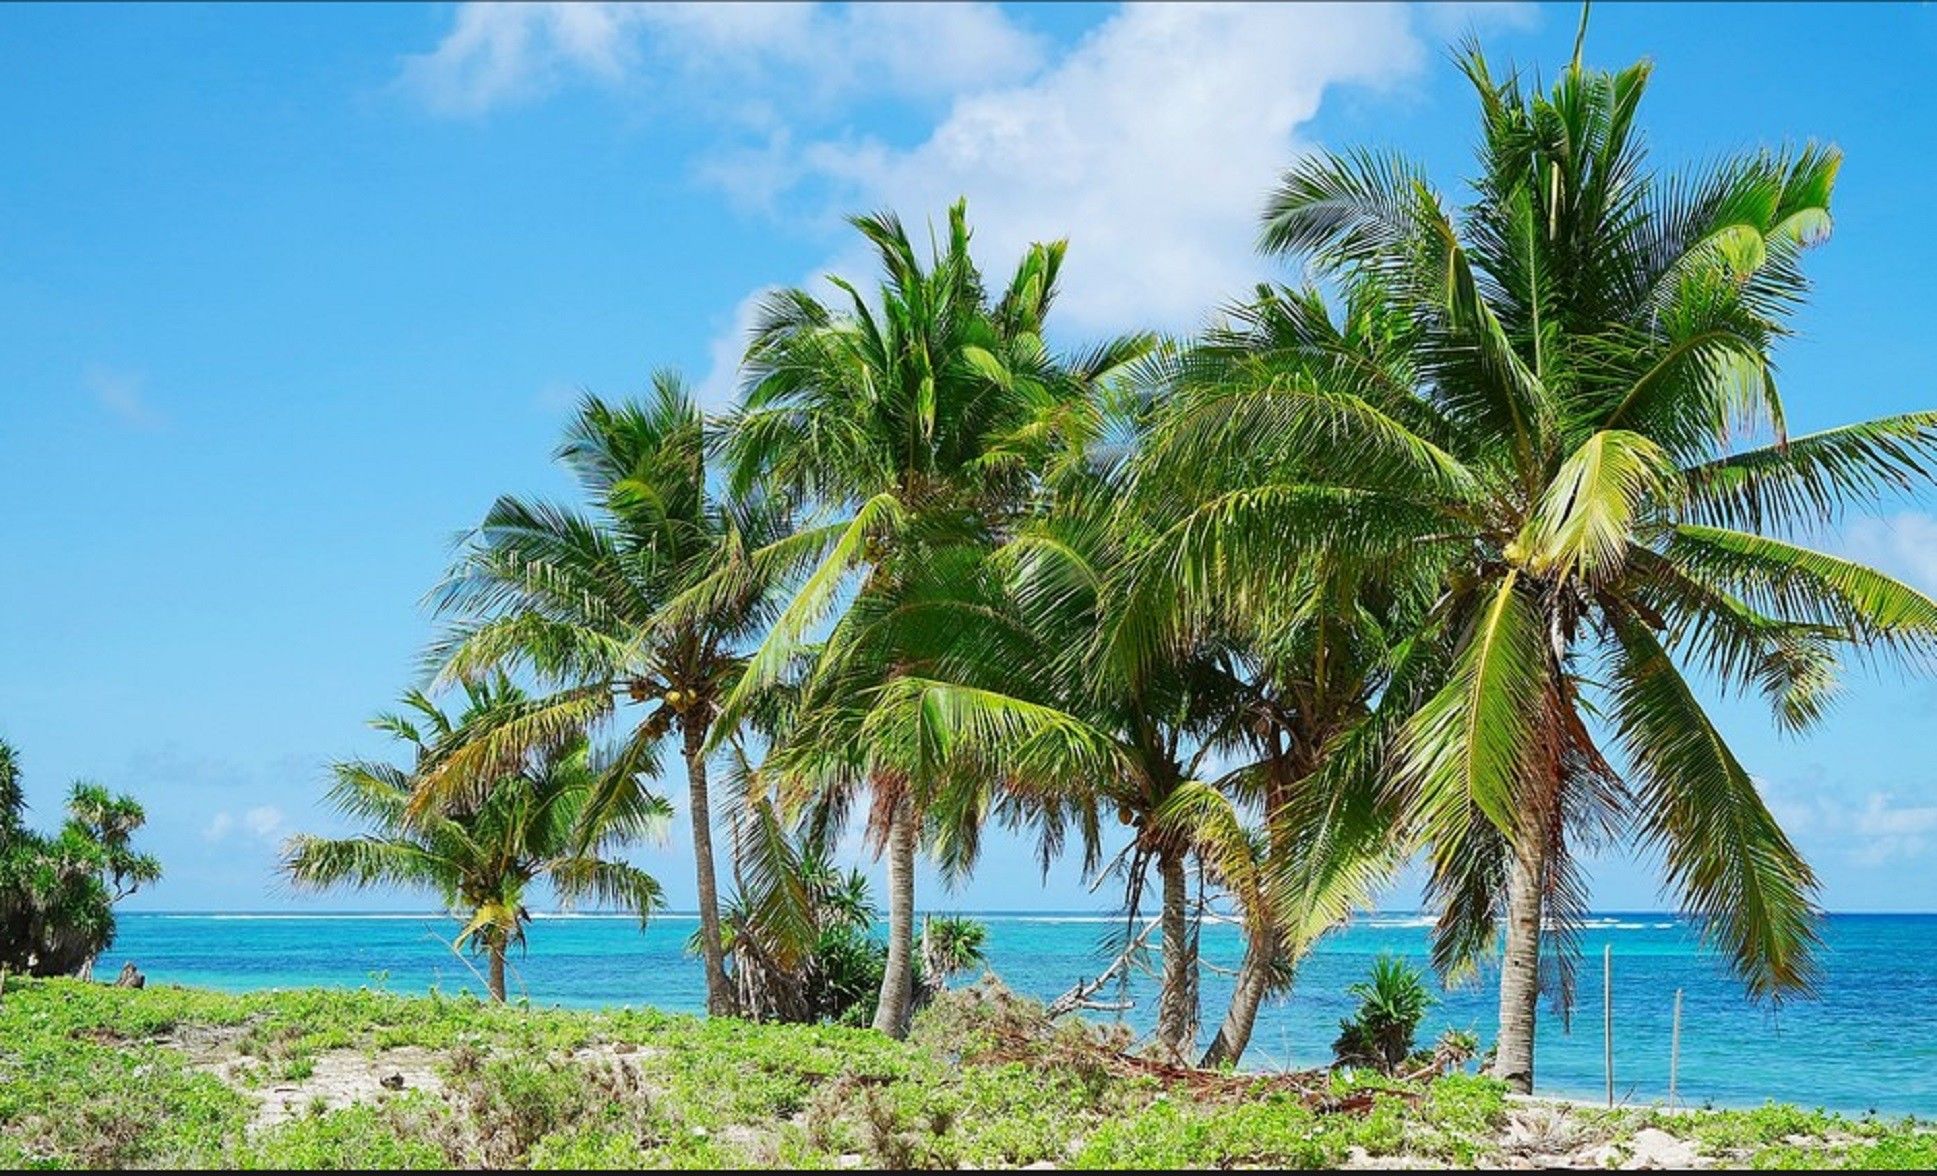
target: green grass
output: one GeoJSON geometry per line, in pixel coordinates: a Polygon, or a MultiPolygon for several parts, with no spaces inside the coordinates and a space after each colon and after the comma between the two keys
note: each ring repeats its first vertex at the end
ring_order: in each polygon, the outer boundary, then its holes
{"type": "MultiPolygon", "coordinates": [[[[1281,1086],[1226,1077],[1210,1088],[1177,1087],[1113,1062],[1119,1041],[1075,1025],[1048,1029],[1028,1001],[955,999],[929,1012],[908,1044],[850,1028],[766,1026],[639,1011],[579,1012],[491,1006],[472,999],[311,990],[236,996],[161,986],[133,992],[68,981],[10,981],[0,1002],[0,1165],[19,1167],[440,1168],[968,1167],[1017,1167],[1037,1162],[1094,1167],[1326,1167],[1358,1154],[1463,1165],[1498,1158],[1511,1105],[1496,1082],[1459,1075],[1421,1088],[1336,1079],[1313,1093],[1350,1103],[1352,1111],[1322,1111],[1281,1086]],[[369,1084],[348,1107],[312,1088],[324,1056],[343,1049],[377,1059],[404,1047],[434,1060],[434,1076],[395,1093],[369,1084]],[[259,1097],[277,1089],[290,1101],[292,1116],[272,1125],[255,1123],[259,1097]]],[[[1749,1111],[1664,1116],[1641,1111],[1581,1118],[1612,1142],[1650,1124],[1696,1141],[1708,1156],[1742,1166],[1928,1167],[1937,1164],[1937,1142],[1915,1125],[1852,1120],[1775,1106],[1749,1111]]]]}

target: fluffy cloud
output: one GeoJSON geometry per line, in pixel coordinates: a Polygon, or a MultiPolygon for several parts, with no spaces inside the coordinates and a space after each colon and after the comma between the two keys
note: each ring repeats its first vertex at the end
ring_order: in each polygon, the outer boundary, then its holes
{"type": "Polygon", "coordinates": [[[1919,857],[1927,847],[1929,837],[1937,832],[1937,805],[1899,805],[1893,796],[1882,793],[1871,793],[1863,808],[1853,815],[1853,831],[1862,839],[1856,855],[1858,861],[1872,865],[1881,864],[1895,858],[1919,857]]]}
{"type": "MultiPolygon", "coordinates": [[[[645,102],[675,103],[723,128],[705,157],[690,162],[697,180],[788,223],[826,226],[836,211],[893,206],[917,226],[967,195],[982,259],[995,272],[1033,240],[1072,236],[1059,321],[1073,333],[1089,336],[1145,325],[1189,330],[1218,304],[1274,271],[1253,252],[1257,212],[1274,176],[1310,143],[1299,134],[1337,85],[1388,86],[1417,76],[1450,22],[1526,23],[1526,7],[1418,11],[1401,5],[1125,5],[1051,59],[1044,41],[994,5],[491,5],[465,5],[441,45],[405,62],[404,81],[437,111],[472,114],[588,80],[645,102]],[[828,132],[830,113],[852,114],[863,99],[935,98],[938,118],[925,134],[890,141],[865,131],[828,132]]],[[[712,406],[726,401],[756,292],[725,316],[702,393],[712,406]]],[[[819,272],[866,273],[869,260],[845,239],[819,272]]]]}
{"type": "Polygon", "coordinates": [[[964,95],[923,143],[901,150],[877,141],[811,143],[799,150],[801,169],[832,184],[843,206],[895,206],[911,218],[936,214],[957,196],[966,195],[990,268],[1034,240],[1074,234],[1062,307],[1069,326],[1097,332],[1143,323],[1189,328],[1210,308],[1270,271],[1252,251],[1259,204],[1276,174],[1304,147],[1296,131],[1316,113],[1327,89],[1342,83],[1384,85],[1417,72],[1426,55],[1405,8],[1379,6],[1135,6],[1117,11],[1049,69],[1025,83],[964,95]]]}
{"type": "Polygon", "coordinates": [[[1860,800],[1835,794],[1820,766],[1803,770],[1796,778],[1783,784],[1757,779],[1758,788],[1779,824],[1802,842],[1806,855],[1831,851],[1860,866],[1872,867],[1923,856],[1937,835],[1937,805],[1903,803],[1895,793],[1878,790],[1867,791],[1860,800]]]}
{"type": "Polygon", "coordinates": [[[286,814],[277,806],[263,805],[249,808],[238,817],[228,810],[217,811],[203,831],[204,841],[219,842],[239,831],[258,841],[272,845],[278,844],[287,828],[286,814]]]}
{"type": "Polygon", "coordinates": [[[1006,82],[1035,72],[1043,54],[1040,42],[988,4],[918,4],[830,6],[811,4],[470,3],[460,7],[454,28],[434,50],[405,58],[402,82],[439,114],[468,115],[545,94],[572,80],[586,79],[612,88],[647,79],[655,89],[698,89],[742,116],[769,119],[783,97],[824,102],[864,91],[901,96],[946,96],[972,85],[1006,82]]]}
{"type": "MultiPolygon", "coordinates": [[[[1417,74],[1426,57],[1408,8],[1376,5],[1132,5],[1116,11],[1056,61],[1026,80],[964,92],[924,140],[901,148],[876,139],[798,141],[778,132],[764,149],[710,160],[701,173],[743,204],[770,209],[815,198],[831,209],[892,207],[910,219],[935,218],[959,195],[969,199],[980,259],[997,272],[1034,240],[1072,236],[1058,320],[1075,333],[1094,335],[1143,326],[1192,329],[1214,308],[1273,271],[1252,247],[1263,194],[1284,166],[1308,146],[1298,135],[1330,89],[1341,84],[1387,86],[1417,74]]],[[[736,308],[730,333],[714,342],[712,371],[702,385],[710,404],[726,402],[756,294],[736,308]]],[[[851,245],[817,272],[867,273],[870,260],[851,245]]]]}

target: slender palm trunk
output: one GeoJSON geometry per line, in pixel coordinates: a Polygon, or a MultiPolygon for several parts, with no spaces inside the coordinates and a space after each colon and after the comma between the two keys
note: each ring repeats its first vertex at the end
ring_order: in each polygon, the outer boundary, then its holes
{"type": "Polygon", "coordinates": [[[706,980],[708,1014],[714,1016],[731,1016],[735,1008],[734,994],[725,969],[711,828],[707,767],[704,752],[706,729],[703,723],[690,722],[683,725],[684,756],[689,778],[689,803],[692,825],[702,948],[706,980]]]}
{"type": "Polygon", "coordinates": [[[1529,844],[1518,849],[1508,888],[1506,932],[1500,984],[1499,1029],[1493,1075],[1521,1094],[1533,1092],[1535,1034],[1539,984],[1545,845],[1538,838],[1528,838],[1529,844]]]}
{"type": "Polygon", "coordinates": [[[1180,1057],[1194,1045],[1196,1014],[1196,956],[1189,932],[1188,913],[1188,884],[1183,850],[1168,848],[1158,851],[1157,858],[1162,890],[1161,929],[1164,965],[1159,1002],[1157,1041],[1163,1049],[1180,1057]]]}
{"type": "Polygon", "coordinates": [[[890,909],[888,953],[873,1028],[898,1039],[907,1036],[913,993],[914,861],[917,837],[917,820],[911,800],[904,796],[895,803],[888,836],[889,905],[890,909]]]}
{"type": "Polygon", "coordinates": [[[1275,947],[1270,936],[1248,933],[1246,951],[1237,974],[1235,987],[1226,1015],[1215,1038],[1199,1063],[1206,1068],[1235,1065],[1247,1048],[1257,1014],[1268,988],[1275,947]]]}
{"type": "Polygon", "coordinates": [[[501,942],[493,942],[489,949],[489,969],[488,986],[490,997],[498,1003],[504,1003],[506,999],[506,945],[501,942]]]}

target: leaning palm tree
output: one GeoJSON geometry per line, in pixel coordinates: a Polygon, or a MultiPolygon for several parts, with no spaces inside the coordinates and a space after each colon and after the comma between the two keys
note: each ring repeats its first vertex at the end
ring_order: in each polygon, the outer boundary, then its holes
{"type": "Polygon", "coordinates": [[[1043,332],[1064,250],[1061,242],[1029,249],[1003,294],[991,301],[970,255],[965,204],[956,203],[932,259],[924,264],[897,217],[882,213],[852,221],[877,254],[884,275],[875,302],[836,278],[846,304],[832,308],[805,290],[780,291],[764,303],[746,359],[746,404],[728,423],[726,447],[732,485],[813,503],[824,521],[764,553],[770,566],[807,571],[722,709],[728,721],[745,714],[759,694],[791,678],[803,686],[797,724],[774,749],[786,775],[844,795],[867,794],[872,835],[889,864],[889,956],[875,1026],[893,1035],[905,1034],[913,1000],[913,870],[922,827],[949,771],[906,723],[894,738],[884,728],[889,716],[933,718],[938,708],[905,705],[932,690],[959,686],[950,634],[974,610],[926,587],[947,582],[935,569],[975,566],[1032,503],[1044,465],[1077,454],[1092,427],[1088,387],[1142,351],[1142,339],[1118,341],[1070,363],[1046,349],[1043,332]],[[809,650],[809,637],[846,598],[825,645],[809,650]]]}
{"type": "Polygon", "coordinates": [[[1924,658],[1937,646],[1937,602],[1877,571],[1806,547],[1803,535],[1888,492],[1928,483],[1937,469],[1937,413],[1916,413],[1789,438],[1771,354],[1806,292],[1800,255],[1827,234],[1837,152],[1817,147],[1748,155],[1684,177],[1661,179],[1645,164],[1635,123],[1648,65],[1609,74],[1572,63],[1546,95],[1494,77],[1476,50],[1463,63],[1480,99],[1484,135],[1474,202],[1455,216],[1411,163],[1373,154],[1315,155],[1292,167],[1272,195],[1263,228],[1268,250],[1304,258],[1337,295],[1284,291],[1307,310],[1306,362],[1264,382],[1216,381],[1195,393],[1164,459],[1198,494],[1152,556],[1168,592],[1266,600],[1291,591],[1305,552],[1438,584],[1421,622],[1394,636],[1389,684],[1356,764],[1385,775],[1431,865],[1436,962],[1447,973],[1473,966],[1505,929],[1496,1074],[1530,1090],[1543,939],[1552,947],[1563,1001],[1585,889],[1575,858],[1582,843],[1630,836],[1660,855],[1667,883],[1758,997],[1808,990],[1814,973],[1815,880],[1703,706],[1685,669],[1767,698],[1782,726],[1805,729],[1825,712],[1840,651],[1924,658]]]}
{"type": "Polygon", "coordinates": [[[1295,963],[1327,932],[1367,903],[1404,860],[1394,833],[1395,809],[1362,770],[1366,749],[1379,739],[1374,700],[1398,698],[1390,640],[1424,614],[1437,590],[1430,565],[1371,565],[1340,551],[1284,546],[1271,592],[1253,593],[1242,580],[1199,584],[1182,593],[1166,560],[1204,501],[1264,476],[1285,477],[1305,455],[1279,451],[1270,433],[1242,438],[1221,416],[1234,402],[1310,376],[1313,314],[1328,323],[1324,306],[1265,287],[1249,302],[1231,306],[1211,329],[1150,368],[1146,385],[1161,392],[1146,415],[1123,505],[1142,533],[1114,570],[1115,599],[1104,621],[1105,680],[1133,682],[1203,646],[1205,632],[1219,633],[1243,689],[1225,692],[1220,751],[1237,763],[1214,780],[1193,780],[1163,801],[1153,825],[1194,845],[1204,866],[1235,905],[1247,939],[1230,1004],[1201,1064],[1234,1065],[1244,1053],[1263,997],[1288,985],[1295,963]],[[1208,432],[1227,452],[1212,471],[1194,464],[1208,432]]]}
{"type": "Polygon", "coordinates": [[[493,506],[437,595],[439,608],[458,617],[429,655],[446,679],[469,679],[517,667],[531,671],[553,690],[450,759],[455,772],[431,776],[421,804],[446,799],[465,772],[522,745],[618,721],[621,705],[639,707],[624,745],[590,804],[595,812],[625,803],[656,770],[658,747],[676,733],[686,768],[708,1012],[722,1016],[735,1008],[723,950],[713,843],[707,747],[721,699],[742,670],[741,649],[767,618],[766,595],[747,558],[785,533],[786,513],[757,492],[721,496],[708,476],[704,417],[676,374],[660,372],[646,401],[611,404],[591,396],[580,404],[557,454],[583,487],[586,511],[505,496],[493,506]],[[702,581],[709,586],[704,607],[667,614],[668,604],[702,581]]]}
{"type": "MultiPolygon", "coordinates": [[[[1189,874],[1195,838],[1181,823],[1158,819],[1177,795],[1191,787],[1214,754],[1228,749],[1252,715],[1254,698],[1239,650],[1220,631],[1200,628],[1133,665],[1115,663],[1106,637],[1115,633],[1125,596],[1111,585],[1146,538],[1145,520],[1127,489],[1129,468],[1121,461],[1060,476],[1053,506],[1030,521],[1002,551],[1011,591],[1035,645],[1021,660],[1033,664],[1055,706],[1111,739],[1116,753],[1110,769],[1073,784],[1129,831],[1126,845],[1108,866],[1123,877],[1128,936],[1154,871],[1163,955],[1154,1044],[1164,1053],[1180,1058],[1195,1042],[1199,1010],[1197,936],[1190,912],[1189,874]]],[[[1112,419],[1116,431],[1135,429],[1133,422],[1112,419]]]]}
{"type": "Polygon", "coordinates": [[[374,827],[371,833],[345,838],[296,835],[283,848],[283,870],[295,885],[306,888],[397,886],[435,891],[464,924],[454,944],[486,956],[491,999],[505,1001],[507,954],[525,941],[527,891],[537,882],[548,882],[561,904],[587,900],[637,914],[642,925],[663,904],[659,885],[650,875],[605,854],[662,828],[669,812],[663,800],[637,789],[612,808],[597,809],[604,778],[581,737],[530,752],[447,806],[412,811],[422,782],[467,735],[517,712],[525,700],[517,690],[500,681],[469,687],[467,710],[455,721],[419,692],[406,695],[405,704],[416,716],[384,715],[373,724],[411,745],[416,755],[411,769],[363,760],[336,763],[330,801],[340,813],[374,827]]]}

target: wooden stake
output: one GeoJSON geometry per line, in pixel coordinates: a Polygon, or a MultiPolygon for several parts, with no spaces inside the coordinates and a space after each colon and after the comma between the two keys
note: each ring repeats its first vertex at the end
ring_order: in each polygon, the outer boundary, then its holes
{"type": "Polygon", "coordinates": [[[1677,1087],[1679,1052],[1681,1033],[1683,1001],[1683,990],[1678,987],[1675,993],[1671,1037],[1671,1050],[1668,1105],[1670,1109],[1674,1109],[1677,1102],[1677,1087]]]}
{"type": "Polygon", "coordinates": [[[1614,1105],[1613,1019],[1612,1010],[1612,981],[1611,944],[1604,945],[1604,1058],[1607,1104],[1611,1109],[1614,1105]]]}

